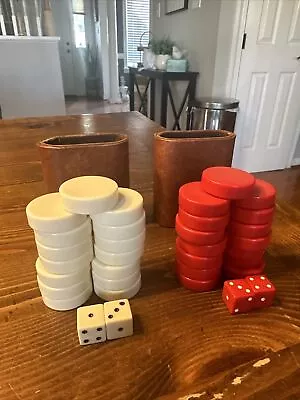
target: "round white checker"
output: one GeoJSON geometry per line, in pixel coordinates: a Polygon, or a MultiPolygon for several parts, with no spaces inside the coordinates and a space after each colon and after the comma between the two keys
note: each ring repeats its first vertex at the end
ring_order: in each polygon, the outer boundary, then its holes
{"type": "Polygon", "coordinates": [[[88,287],[88,288],[77,296],[66,300],[56,300],[50,299],[45,296],[42,296],[43,301],[46,306],[54,310],[59,311],[65,311],[77,308],[78,307],[85,303],[90,297],[93,291],[92,287],[88,287]]]}
{"type": "Polygon", "coordinates": [[[66,288],[80,283],[80,282],[88,280],[90,276],[90,268],[89,264],[86,268],[85,267],[68,274],[60,274],[62,275],[50,273],[43,265],[39,257],[36,262],[36,267],[37,275],[41,283],[50,287],[55,288],[66,288]]]}
{"type": "Polygon", "coordinates": [[[91,251],[92,247],[92,239],[84,242],[73,246],[61,248],[57,248],[53,247],[45,246],[36,241],[36,244],[39,256],[50,261],[68,261],[78,257],[87,252],[91,251]]]}
{"type": "Polygon", "coordinates": [[[54,233],[59,233],[68,231],[76,228],[86,221],[87,216],[81,215],[76,215],[71,213],[65,209],[60,194],[58,193],[51,193],[39,197],[31,201],[26,208],[26,213],[29,226],[33,229],[41,232],[54,233]]]}
{"type": "Polygon", "coordinates": [[[59,191],[65,208],[70,212],[78,214],[96,214],[108,211],[114,207],[118,200],[118,187],[116,182],[109,178],[98,176],[83,176],[79,177],[73,178],[65,182],[60,186],[59,191]]]}
{"type": "Polygon", "coordinates": [[[79,257],[66,261],[58,262],[60,261],[51,261],[44,258],[40,256],[39,257],[44,267],[49,273],[58,274],[67,274],[75,272],[76,270],[89,268],[91,260],[93,259],[93,249],[90,249],[88,252],[84,253],[79,257]]]}
{"type": "Polygon", "coordinates": [[[127,290],[132,287],[135,283],[140,277],[141,276],[140,271],[135,272],[132,274],[123,279],[115,280],[101,279],[94,271],[92,272],[93,276],[93,281],[95,286],[100,287],[104,290],[113,291],[123,290],[127,290]]]}
{"type": "Polygon", "coordinates": [[[136,262],[140,259],[143,253],[143,249],[138,249],[131,252],[121,253],[117,253],[105,252],[104,250],[100,249],[95,245],[94,248],[96,258],[105,264],[119,266],[125,264],[132,264],[136,262]]]}
{"type": "Polygon", "coordinates": [[[142,217],[134,223],[129,225],[120,226],[116,226],[100,225],[93,222],[93,228],[95,239],[96,240],[101,237],[102,238],[112,240],[122,240],[131,239],[135,237],[143,232],[145,228],[145,213],[144,211],[142,217]]]}
{"type": "Polygon", "coordinates": [[[141,287],[141,278],[139,278],[134,284],[134,285],[126,290],[114,291],[110,291],[106,290],[99,286],[94,282],[94,290],[97,296],[101,298],[106,301],[110,301],[124,299],[124,298],[129,299],[135,296],[139,291],[141,287]]]}
{"type": "Polygon", "coordinates": [[[71,298],[79,296],[82,292],[91,288],[92,288],[92,281],[90,275],[86,280],[79,283],[75,285],[70,286],[66,288],[54,288],[43,284],[39,278],[37,276],[37,280],[40,291],[42,295],[52,300],[67,300],[71,298]]]}
{"type": "Polygon", "coordinates": [[[131,275],[136,272],[140,271],[140,265],[139,261],[135,262],[136,263],[126,265],[118,266],[113,266],[107,265],[94,258],[92,262],[92,269],[95,274],[99,277],[103,279],[107,279],[112,280],[117,279],[123,279],[131,275]]]}
{"type": "Polygon", "coordinates": [[[97,247],[105,251],[110,252],[117,253],[130,252],[135,250],[136,249],[143,249],[144,247],[145,235],[145,229],[142,233],[137,236],[132,238],[133,239],[121,240],[111,240],[102,238],[98,236],[95,236],[95,243],[97,247]]]}
{"type": "Polygon", "coordinates": [[[36,240],[41,244],[45,246],[55,247],[60,248],[71,246],[81,243],[89,239],[92,240],[92,234],[91,221],[88,217],[85,222],[74,229],[65,232],[57,233],[48,233],[37,231],[34,232],[36,240]]]}
{"type": "Polygon", "coordinates": [[[118,202],[112,210],[99,214],[93,215],[92,218],[94,223],[102,225],[121,226],[131,224],[135,222],[143,216],[143,198],[140,193],[134,190],[126,188],[119,188],[118,193],[118,202]]]}

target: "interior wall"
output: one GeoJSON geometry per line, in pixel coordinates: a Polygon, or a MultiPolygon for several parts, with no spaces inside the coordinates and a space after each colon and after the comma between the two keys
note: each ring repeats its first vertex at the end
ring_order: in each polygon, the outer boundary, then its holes
{"type": "Polygon", "coordinates": [[[160,38],[164,36],[168,36],[177,43],[180,48],[187,50],[187,54],[190,64],[190,70],[200,72],[200,78],[198,82],[196,94],[203,96],[212,95],[215,62],[219,19],[221,4],[221,0],[202,0],[201,7],[193,9],[190,6],[188,10],[169,15],[165,15],[165,2],[161,0],[153,0],[152,11],[152,19],[151,17],[152,26],[151,30],[156,38],[160,38]],[[156,11],[160,3],[160,17],[159,19],[156,11]]]}

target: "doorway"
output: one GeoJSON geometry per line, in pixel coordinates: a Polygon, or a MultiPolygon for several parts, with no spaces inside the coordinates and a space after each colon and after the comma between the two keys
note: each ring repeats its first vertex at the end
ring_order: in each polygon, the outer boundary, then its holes
{"type": "Polygon", "coordinates": [[[235,95],[240,101],[240,111],[236,126],[237,139],[233,165],[252,172],[282,169],[290,166],[299,136],[300,124],[300,63],[299,59],[300,53],[300,0],[247,0],[248,5],[245,9],[244,47],[240,52],[235,62],[239,65],[239,70],[235,95]]]}

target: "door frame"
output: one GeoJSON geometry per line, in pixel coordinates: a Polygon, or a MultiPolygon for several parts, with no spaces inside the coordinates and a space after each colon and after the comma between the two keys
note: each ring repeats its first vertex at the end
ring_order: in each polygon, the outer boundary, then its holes
{"type": "MultiPolygon", "coordinates": [[[[241,45],[246,28],[247,19],[249,4],[250,0],[240,0],[236,1],[236,5],[230,49],[229,63],[227,72],[225,90],[226,96],[236,98],[241,64],[242,52],[243,50],[241,45]]],[[[300,122],[297,127],[296,134],[288,156],[287,164],[285,168],[289,168],[292,166],[300,164],[300,158],[294,158],[296,148],[300,135],[300,122]]],[[[235,153],[239,153],[240,149],[240,139],[237,135],[236,142],[236,148],[235,153]]],[[[236,123],[237,127],[242,123],[238,113],[236,123]]]]}

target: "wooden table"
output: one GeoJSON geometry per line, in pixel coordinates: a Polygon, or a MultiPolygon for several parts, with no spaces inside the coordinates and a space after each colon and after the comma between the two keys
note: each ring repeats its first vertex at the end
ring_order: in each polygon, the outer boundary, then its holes
{"type": "MultiPolygon", "coordinates": [[[[277,287],[278,293],[275,305],[271,308],[242,315],[231,316],[221,301],[220,290],[206,293],[192,293],[179,286],[173,274],[175,234],[173,229],[163,229],[154,224],[148,224],[145,252],[142,265],[143,286],[138,296],[131,301],[134,316],[135,332],[133,337],[86,347],[79,347],[76,331],[76,311],[56,312],[44,307],[37,287],[34,265],[37,256],[32,232],[26,222],[24,207],[30,200],[44,192],[40,165],[35,144],[38,140],[58,134],[105,132],[125,132],[129,135],[132,184],[145,196],[148,217],[151,222],[152,167],[151,162],[152,135],[161,127],[137,113],[122,113],[118,114],[72,116],[8,121],[0,121],[0,224],[1,228],[0,249],[1,270],[0,279],[0,400],[89,400],[93,399],[102,400],[199,399],[203,400],[216,399],[300,399],[300,274],[299,270],[300,248],[299,212],[294,205],[299,204],[300,194],[296,184],[290,203],[279,202],[273,232],[273,240],[267,255],[267,272],[277,287]]],[[[291,178],[285,175],[279,182],[290,182],[289,188],[293,188],[291,178]]],[[[96,296],[89,303],[100,301],[96,296]]],[[[299,172],[294,180],[299,183],[299,172]]],[[[276,173],[267,176],[282,176],[276,173]]]]}

